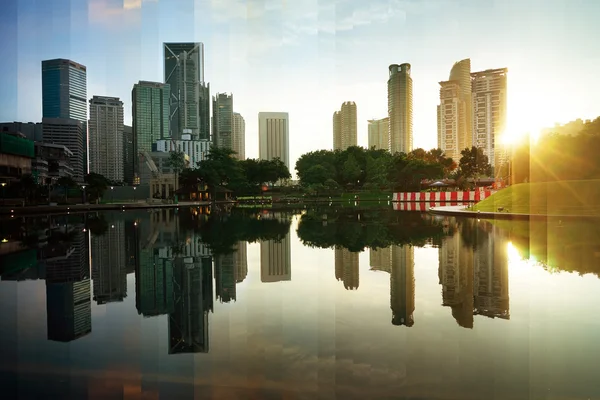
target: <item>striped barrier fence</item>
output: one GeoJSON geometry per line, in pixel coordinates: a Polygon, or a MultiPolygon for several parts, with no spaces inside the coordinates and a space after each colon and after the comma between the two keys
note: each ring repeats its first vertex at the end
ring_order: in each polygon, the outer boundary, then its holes
{"type": "Polygon", "coordinates": [[[477,191],[464,191],[442,192],[401,192],[393,194],[392,199],[395,202],[463,202],[478,202],[490,196],[494,193],[492,190],[481,190],[477,191]]]}
{"type": "Polygon", "coordinates": [[[467,203],[457,202],[393,202],[393,209],[397,211],[414,211],[423,212],[428,211],[430,207],[450,206],[465,205],[467,203]]]}

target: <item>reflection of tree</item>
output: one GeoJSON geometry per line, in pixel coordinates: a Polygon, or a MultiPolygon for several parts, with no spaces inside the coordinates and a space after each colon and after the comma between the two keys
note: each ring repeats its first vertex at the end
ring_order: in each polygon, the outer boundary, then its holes
{"type": "Polygon", "coordinates": [[[299,237],[303,244],[311,247],[330,248],[335,246],[345,248],[353,252],[359,252],[367,248],[375,249],[398,245],[410,244],[419,246],[426,244],[428,240],[433,239],[437,240],[444,235],[441,223],[430,218],[423,218],[422,214],[396,212],[392,210],[376,210],[360,211],[344,209],[331,210],[326,211],[312,210],[302,216],[297,231],[299,237]]]}
{"type": "Polygon", "coordinates": [[[271,240],[281,241],[289,232],[291,221],[284,219],[262,218],[259,213],[253,213],[238,211],[234,211],[229,214],[220,214],[198,219],[189,218],[186,214],[181,217],[182,229],[191,229],[200,234],[202,242],[206,243],[213,255],[226,254],[230,254],[235,251],[235,247],[238,242],[253,242],[271,240]]]}

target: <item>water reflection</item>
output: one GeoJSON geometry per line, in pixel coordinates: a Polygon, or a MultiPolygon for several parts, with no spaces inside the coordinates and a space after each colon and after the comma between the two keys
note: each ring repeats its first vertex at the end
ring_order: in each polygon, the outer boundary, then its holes
{"type": "MultiPolygon", "coordinates": [[[[35,332],[41,325],[22,316],[24,306],[4,296],[3,311],[2,347],[16,364],[36,362],[38,354],[48,362],[57,362],[64,350],[52,342],[69,342],[73,357],[64,361],[68,368],[86,368],[88,355],[122,346],[122,356],[114,356],[117,364],[132,368],[130,358],[140,355],[139,372],[144,376],[190,377],[192,387],[198,375],[204,376],[203,385],[218,386],[231,369],[234,357],[245,366],[244,378],[235,382],[240,387],[283,387],[287,382],[283,371],[306,362],[305,378],[318,387],[332,385],[338,389],[327,393],[352,398],[368,395],[383,398],[396,395],[398,387],[405,387],[408,393],[441,397],[410,385],[419,380],[435,386],[434,373],[452,352],[434,337],[446,337],[444,343],[459,343],[465,359],[452,368],[465,368],[477,376],[477,355],[494,340],[503,340],[511,354],[528,353],[519,337],[534,335],[529,320],[536,318],[533,310],[543,298],[528,297],[530,288],[509,279],[509,272],[523,273],[510,262],[508,248],[515,248],[523,258],[532,258],[550,272],[599,273],[600,233],[597,226],[583,222],[495,222],[436,217],[426,214],[376,209],[365,210],[328,208],[284,212],[235,210],[231,213],[208,214],[208,210],[191,209],[75,215],[22,220],[2,228],[9,245],[0,247],[1,274],[0,293],[7,293],[9,283],[45,280],[46,341],[42,344],[21,332],[35,332]],[[364,365],[371,373],[358,373],[356,367],[364,365]],[[336,378],[319,385],[324,375],[336,378]],[[306,371],[320,371],[321,379],[306,371]],[[518,301],[527,295],[527,307],[518,301]],[[184,358],[197,353],[198,359],[184,358]],[[111,313],[120,317],[110,321],[111,313]]],[[[572,386],[564,385],[560,389],[571,394],[599,395],[600,387],[595,384],[572,386]]],[[[464,399],[471,389],[478,393],[471,398],[490,398],[495,392],[454,383],[452,387],[464,399]]],[[[32,302],[40,291],[34,286],[19,292],[19,299],[30,298],[32,307],[44,307],[44,302],[32,302]]],[[[175,387],[145,384],[165,397],[177,398],[175,387]]],[[[572,316],[575,332],[579,324],[587,324],[590,332],[600,333],[598,325],[572,316]]],[[[498,367],[490,373],[508,377],[511,363],[498,361],[498,367]]],[[[521,398],[507,389],[517,384],[506,378],[504,398],[521,398]]],[[[577,370],[577,357],[566,355],[562,361],[577,370]]],[[[599,346],[579,336],[579,341],[594,350],[599,346]]],[[[22,375],[4,360],[1,368],[22,375]]],[[[537,380],[531,393],[543,393],[537,380]]],[[[499,361],[501,354],[487,354],[499,361]]],[[[598,307],[589,302],[590,313],[598,307]]],[[[35,308],[36,317],[45,311],[35,308]]],[[[319,397],[313,388],[310,397],[319,397]]]]}

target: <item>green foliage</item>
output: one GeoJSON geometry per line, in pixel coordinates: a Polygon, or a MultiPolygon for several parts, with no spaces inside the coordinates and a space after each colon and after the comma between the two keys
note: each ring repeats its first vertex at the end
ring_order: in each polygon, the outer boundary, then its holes
{"type": "Polygon", "coordinates": [[[319,185],[329,188],[328,181],[333,180],[344,188],[372,190],[419,190],[421,179],[435,179],[447,176],[456,168],[456,163],[451,159],[444,156],[442,151],[438,149],[428,151],[417,149],[408,154],[398,153],[392,156],[388,151],[383,150],[367,149],[354,146],[342,151],[333,151],[323,150],[306,153],[299,158],[296,164],[296,170],[302,186],[310,191],[318,191],[319,185]]]}
{"type": "Polygon", "coordinates": [[[482,148],[478,148],[474,146],[469,149],[467,148],[461,151],[461,157],[459,165],[461,173],[466,179],[472,178],[476,178],[483,175],[491,175],[491,167],[489,163],[488,158],[484,153],[482,148]]]}
{"type": "Polygon", "coordinates": [[[66,202],[68,197],[68,192],[70,188],[73,188],[78,186],[76,182],[74,181],[72,177],[68,176],[64,176],[57,179],[56,185],[62,188],[63,188],[65,199],[66,202]]]}
{"type": "Polygon", "coordinates": [[[37,187],[36,182],[34,178],[31,174],[25,174],[21,176],[21,177],[18,183],[17,183],[19,191],[26,201],[29,201],[35,192],[37,187]]]}
{"type": "Polygon", "coordinates": [[[174,151],[169,153],[169,157],[167,161],[167,163],[173,170],[176,174],[180,172],[186,167],[185,158],[185,153],[181,152],[174,151]]]}
{"type": "Polygon", "coordinates": [[[100,174],[95,173],[91,173],[86,175],[84,179],[87,185],[85,191],[86,189],[86,194],[89,201],[95,201],[103,196],[109,185],[109,182],[107,178],[100,174]]]}

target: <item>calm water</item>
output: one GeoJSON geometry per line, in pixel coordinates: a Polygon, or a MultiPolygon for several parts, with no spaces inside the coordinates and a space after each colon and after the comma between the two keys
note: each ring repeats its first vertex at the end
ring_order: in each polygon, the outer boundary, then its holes
{"type": "Polygon", "coordinates": [[[294,212],[236,212],[223,216],[207,215],[205,210],[191,209],[76,215],[2,222],[0,301],[0,355],[2,398],[177,399],[354,399],[599,399],[600,391],[600,226],[584,222],[494,222],[436,217],[426,214],[388,210],[328,209],[294,212]]]}

